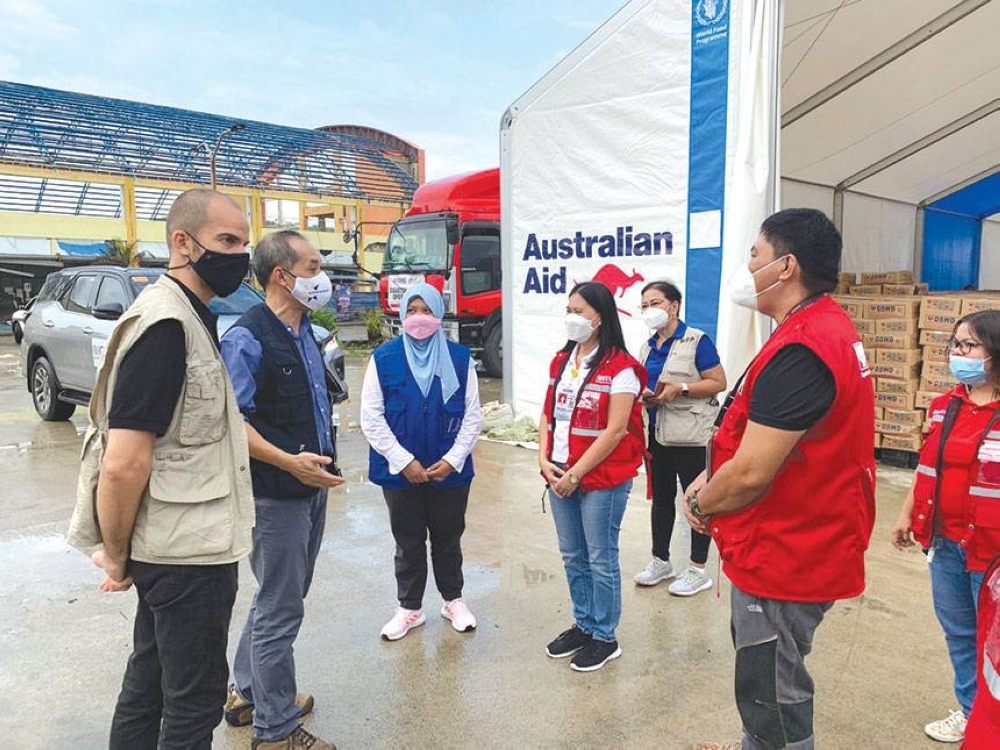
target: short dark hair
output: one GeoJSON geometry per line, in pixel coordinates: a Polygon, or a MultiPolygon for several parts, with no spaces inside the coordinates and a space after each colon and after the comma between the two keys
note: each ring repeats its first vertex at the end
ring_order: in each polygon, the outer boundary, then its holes
{"type": "Polygon", "coordinates": [[[810,293],[819,294],[832,291],[837,287],[842,253],[842,239],[839,231],[825,214],[815,209],[803,208],[793,208],[780,211],[765,219],[760,230],[765,239],[774,247],[778,257],[790,254],[795,256],[802,271],[802,282],[810,293]]]}
{"type": "Polygon", "coordinates": [[[682,295],[678,287],[669,281],[663,280],[656,280],[646,284],[640,292],[643,297],[648,290],[653,289],[660,291],[669,302],[675,302],[679,304],[682,302],[682,295]]]}
{"type": "Polygon", "coordinates": [[[958,328],[963,324],[967,324],[977,339],[981,341],[988,355],[991,359],[991,379],[996,387],[1000,388],[1000,310],[982,310],[964,316],[956,323],[952,336],[956,335],[958,328]]]}
{"type": "MultiPolygon", "coordinates": [[[[595,367],[615,351],[627,352],[617,308],[612,293],[605,285],[597,282],[583,282],[574,286],[569,295],[579,294],[588,304],[596,310],[601,317],[601,327],[599,333],[598,345],[592,360],[595,367]]],[[[576,341],[568,340],[562,351],[571,352],[576,345],[576,341]]]]}
{"type": "Polygon", "coordinates": [[[305,236],[294,230],[281,230],[263,237],[253,249],[253,272],[258,282],[262,288],[266,288],[273,270],[279,266],[287,270],[297,262],[298,258],[297,253],[290,243],[296,239],[305,241],[305,236]]]}

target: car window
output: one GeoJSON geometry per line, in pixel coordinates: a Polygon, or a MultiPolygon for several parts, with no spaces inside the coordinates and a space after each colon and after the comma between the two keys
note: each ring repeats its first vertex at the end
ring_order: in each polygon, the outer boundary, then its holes
{"type": "Polygon", "coordinates": [[[57,299],[66,288],[71,279],[64,275],[59,273],[53,273],[47,277],[38,295],[38,299],[42,301],[47,301],[57,299]]]}
{"type": "Polygon", "coordinates": [[[96,298],[95,307],[118,303],[124,311],[129,305],[129,300],[126,293],[125,288],[121,281],[112,277],[104,277],[102,281],[96,298]]]}
{"type": "Polygon", "coordinates": [[[68,311],[80,313],[89,314],[91,310],[91,301],[94,296],[94,291],[98,278],[92,275],[81,275],[75,278],[72,289],[65,299],[64,306],[68,311]]]}
{"type": "Polygon", "coordinates": [[[215,315],[241,315],[254,306],[262,302],[262,297],[247,284],[243,283],[235,292],[227,297],[216,297],[211,300],[208,307],[215,315]]]}
{"type": "Polygon", "coordinates": [[[159,278],[164,273],[163,269],[149,269],[140,274],[130,275],[129,278],[133,291],[136,297],[149,285],[156,282],[159,278]]]}

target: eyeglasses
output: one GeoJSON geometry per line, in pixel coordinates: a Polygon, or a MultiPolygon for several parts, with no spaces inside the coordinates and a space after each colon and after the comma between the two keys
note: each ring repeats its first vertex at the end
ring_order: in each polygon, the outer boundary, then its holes
{"type": "Polygon", "coordinates": [[[954,351],[963,356],[968,355],[973,348],[984,346],[981,342],[969,339],[963,340],[959,340],[955,338],[951,338],[947,344],[949,350],[954,351]]]}

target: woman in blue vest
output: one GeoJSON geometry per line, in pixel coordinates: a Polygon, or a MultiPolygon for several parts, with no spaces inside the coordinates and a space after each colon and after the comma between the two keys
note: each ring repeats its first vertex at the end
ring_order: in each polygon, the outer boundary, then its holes
{"type": "Polygon", "coordinates": [[[370,445],[369,479],[382,488],[396,545],[395,564],[399,609],[381,631],[382,638],[394,642],[425,622],[422,603],[427,577],[427,538],[429,534],[435,583],[444,601],[441,613],[459,633],[474,630],[477,622],[462,598],[463,581],[461,541],[470,486],[474,474],[471,453],[477,441],[482,420],[476,372],[468,348],[447,340],[441,326],[445,306],[441,294],[424,282],[408,288],[399,305],[403,334],[374,350],[362,387],[361,428],[370,445]]]}

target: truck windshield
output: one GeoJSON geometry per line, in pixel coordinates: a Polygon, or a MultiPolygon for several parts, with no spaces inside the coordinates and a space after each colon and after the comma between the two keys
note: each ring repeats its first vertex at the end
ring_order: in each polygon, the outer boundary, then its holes
{"type": "Polygon", "coordinates": [[[414,271],[445,270],[449,268],[449,245],[447,239],[446,224],[444,218],[420,221],[401,221],[392,227],[383,265],[385,271],[414,271]]]}

